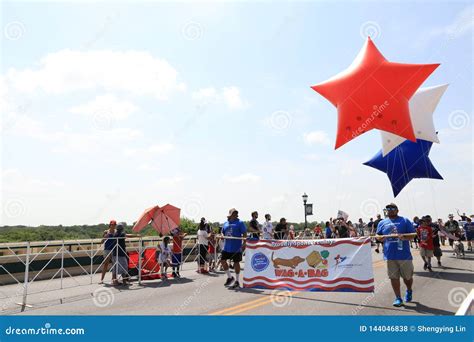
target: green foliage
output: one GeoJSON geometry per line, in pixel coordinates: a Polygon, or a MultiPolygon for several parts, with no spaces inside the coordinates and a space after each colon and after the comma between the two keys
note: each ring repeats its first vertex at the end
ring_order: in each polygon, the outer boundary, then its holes
{"type": "MultiPolygon", "coordinates": [[[[108,228],[107,224],[99,224],[95,225],[84,225],[66,226],[62,225],[54,226],[50,226],[42,225],[37,227],[19,226],[0,226],[0,243],[11,242],[41,241],[60,240],[67,240],[86,239],[101,238],[103,233],[108,228]]],[[[196,234],[198,225],[194,220],[183,217],[180,225],[184,232],[188,234],[196,234]]],[[[143,236],[156,236],[159,234],[149,225],[139,233],[143,236]]],[[[289,221],[288,225],[294,225],[296,232],[304,230],[304,223],[290,223],[289,221]]],[[[308,228],[313,229],[319,222],[308,223],[308,228]]],[[[218,231],[219,225],[218,223],[211,224],[214,231],[218,231]]],[[[126,226],[126,233],[132,233],[132,225],[126,226]]],[[[274,221],[274,226],[278,223],[274,221]]]]}

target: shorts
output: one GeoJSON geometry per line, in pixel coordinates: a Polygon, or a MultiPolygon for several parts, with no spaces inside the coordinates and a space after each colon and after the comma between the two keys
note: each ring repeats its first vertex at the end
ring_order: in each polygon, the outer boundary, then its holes
{"type": "Polygon", "coordinates": [[[207,260],[207,252],[208,246],[203,244],[199,244],[199,255],[198,262],[201,266],[205,264],[207,260]]]}
{"type": "Polygon", "coordinates": [[[221,255],[221,259],[224,260],[231,260],[234,262],[238,262],[242,261],[242,253],[240,252],[233,252],[235,253],[230,252],[222,251],[221,255]]]}
{"type": "Polygon", "coordinates": [[[103,257],[103,261],[104,263],[109,262],[113,261],[112,260],[112,250],[104,250],[103,257]]]}
{"type": "Polygon", "coordinates": [[[181,265],[181,257],[182,257],[181,253],[173,253],[172,256],[172,265],[176,266],[181,265]]]}
{"type": "Polygon", "coordinates": [[[443,255],[442,252],[441,248],[440,247],[436,247],[435,245],[433,253],[435,257],[441,257],[443,255]]]}
{"type": "Polygon", "coordinates": [[[433,250],[431,250],[420,247],[419,252],[421,257],[431,257],[429,258],[433,257],[434,253],[433,250]]]}
{"type": "Polygon", "coordinates": [[[389,279],[399,279],[401,276],[405,280],[411,280],[413,276],[414,268],[412,260],[387,260],[387,270],[389,279]]]}

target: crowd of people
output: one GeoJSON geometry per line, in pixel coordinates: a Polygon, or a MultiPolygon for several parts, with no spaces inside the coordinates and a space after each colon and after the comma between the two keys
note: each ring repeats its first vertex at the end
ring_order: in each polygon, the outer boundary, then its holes
{"type": "MultiPolygon", "coordinates": [[[[255,211],[251,213],[248,225],[239,219],[239,212],[234,208],[230,209],[225,223],[217,228],[213,226],[203,217],[197,228],[198,272],[204,274],[215,271],[218,267],[228,275],[224,285],[234,289],[240,288],[240,276],[242,256],[247,239],[282,240],[305,239],[332,239],[371,236],[375,252],[380,253],[380,244],[383,244],[383,254],[386,261],[388,273],[396,298],[393,305],[400,306],[403,302],[400,291],[400,278],[402,278],[407,288],[404,300],[409,303],[412,299],[413,267],[411,249],[419,249],[419,254],[423,261],[425,270],[432,272],[432,259],[436,258],[438,267],[442,267],[441,258],[443,254],[441,247],[445,245],[447,240],[452,249],[453,255],[465,256],[463,241],[467,241],[468,250],[472,251],[472,241],[474,237],[474,215],[458,214],[461,220],[456,220],[453,214],[449,214],[447,222],[439,218],[434,222],[430,215],[417,216],[411,221],[407,218],[398,215],[398,206],[391,202],[385,207],[383,219],[381,213],[366,223],[360,217],[355,224],[342,215],[325,222],[324,227],[320,224],[296,232],[294,226],[288,223],[283,217],[274,225],[270,214],[264,214],[264,223],[258,223],[259,214],[255,211]],[[234,275],[230,272],[234,269],[234,275]]],[[[101,279],[101,283],[111,262],[112,266],[112,284],[117,285],[119,274],[125,284],[128,280],[125,238],[140,236],[124,233],[125,224],[112,220],[103,235],[104,251],[104,262],[101,279]]],[[[183,252],[183,240],[186,235],[180,227],[176,227],[160,241],[157,247],[157,259],[160,265],[161,280],[166,281],[168,268],[172,268],[172,277],[179,278],[183,252]]]]}

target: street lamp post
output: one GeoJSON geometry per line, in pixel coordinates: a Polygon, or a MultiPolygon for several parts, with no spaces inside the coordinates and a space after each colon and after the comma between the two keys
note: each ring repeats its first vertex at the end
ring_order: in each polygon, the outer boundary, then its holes
{"type": "Polygon", "coordinates": [[[308,196],[305,192],[302,196],[304,205],[305,221],[305,230],[307,227],[307,202],[308,196]]]}

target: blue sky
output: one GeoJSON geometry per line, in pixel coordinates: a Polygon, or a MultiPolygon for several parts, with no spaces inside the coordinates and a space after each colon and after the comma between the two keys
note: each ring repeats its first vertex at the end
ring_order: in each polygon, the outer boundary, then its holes
{"type": "Polygon", "coordinates": [[[347,68],[364,44],[365,36],[370,33],[379,49],[389,61],[412,63],[442,63],[422,86],[450,83],[433,117],[442,143],[433,145],[430,159],[446,180],[413,180],[396,199],[403,215],[428,214],[443,217],[456,209],[473,212],[472,197],[472,6],[465,2],[336,2],[225,2],[219,3],[115,2],[2,2],[2,52],[0,94],[2,113],[2,224],[75,224],[105,222],[112,218],[132,223],[147,206],[169,203],[182,207],[183,216],[223,221],[229,208],[236,206],[244,219],[254,210],[297,221],[303,221],[302,193],[307,192],[315,208],[315,219],[327,219],[341,209],[349,213],[352,220],[371,217],[393,198],[387,175],[362,165],[381,148],[380,135],[374,129],[335,151],[336,108],[309,87],[347,68]]]}

